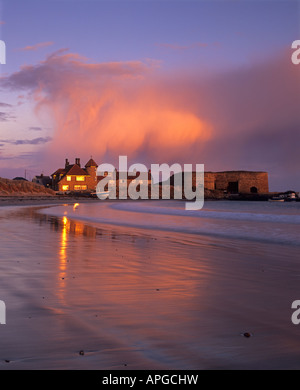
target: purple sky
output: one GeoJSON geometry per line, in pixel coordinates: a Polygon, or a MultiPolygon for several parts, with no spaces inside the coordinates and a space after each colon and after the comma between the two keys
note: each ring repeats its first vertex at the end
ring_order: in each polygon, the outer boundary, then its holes
{"type": "Polygon", "coordinates": [[[120,154],[128,154],[130,162],[150,163],[205,163],[205,170],[261,170],[270,172],[270,190],[300,189],[300,109],[300,65],[291,64],[291,43],[300,38],[300,1],[172,1],[45,0],[33,1],[1,0],[0,5],[0,39],[5,41],[7,49],[7,64],[0,67],[0,177],[23,176],[26,168],[28,177],[41,173],[50,174],[65,163],[63,159],[79,157],[85,162],[92,155],[97,162],[115,163],[120,154]]]}

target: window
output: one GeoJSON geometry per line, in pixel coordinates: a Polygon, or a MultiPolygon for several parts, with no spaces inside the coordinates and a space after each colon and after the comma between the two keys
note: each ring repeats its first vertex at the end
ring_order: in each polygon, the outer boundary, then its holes
{"type": "Polygon", "coordinates": [[[62,188],[63,191],[68,191],[69,189],[69,185],[63,185],[62,188]]]}
{"type": "Polygon", "coordinates": [[[84,182],[85,180],[85,176],[76,176],[76,181],[84,182]]]}
{"type": "Polygon", "coordinates": [[[70,177],[72,176],[67,176],[67,181],[70,182],[72,178],[70,177]]]}

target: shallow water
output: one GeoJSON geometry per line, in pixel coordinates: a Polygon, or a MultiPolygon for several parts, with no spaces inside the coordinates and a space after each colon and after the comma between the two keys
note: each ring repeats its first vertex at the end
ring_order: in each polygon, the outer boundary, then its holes
{"type": "Polygon", "coordinates": [[[223,368],[243,369],[252,368],[299,368],[300,351],[299,328],[291,323],[291,302],[300,298],[299,243],[299,203],[281,204],[254,202],[206,202],[204,210],[197,212],[185,212],[183,202],[100,202],[96,205],[63,206],[44,208],[26,207],[4,208],[0,210],[1,255],[0,268],[0,297],[7,305],[7,325],[0,325],[0,369],[50,368],[73,369],[150,369],[154,368],[187,369],[223,368]],[[241,335],[248,331],[254,336],[248,339],[241,335]],[[78,354],[83,349],[84,356],[78,354]]]}
{"type": "Polygon", "coordinates": [[[72,206],[68,208],[55,207],[42,211],[50,215],[64,216],[95,224],[106,224],[155,230],[174,231],[183,233],[207,235],[213,237],[218,237],[234,239],[238,238],[247,240],[264,241],[272,243],[282,243],[300,245],[300,202],[285,203],[229,201],[207,202],[202,210],[190,211],[185,211],[185,202],[179,201],[147,201],[109,202],[101,201],[97,204],[82,204],[77,209],[72,206]]]}

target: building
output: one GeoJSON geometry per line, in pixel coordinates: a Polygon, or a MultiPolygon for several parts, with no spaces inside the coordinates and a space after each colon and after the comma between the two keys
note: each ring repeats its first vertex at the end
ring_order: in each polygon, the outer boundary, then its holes
{"type": "Polygon", "coordinates": [[[98,165],[92,158],[88,161],[84,168],[81,167],[80,159],[76,157],[75,162],[72,166],[66,158],[65,164],[65,168],[61,168],[56,171],[51,175],[52,179],[52,189],[56,191],[63,192],[80,192],[87,191],[91,192],[96,190],[97,182],[97,169],[98,165]]]}
{"type": "MultiPolygon", "coordinates": [[[[95,192],[98,182],[108,176],[106,183],[112,185],[116,185],[118,192],[121,187],[127,187],[130,183],[143,184],[148,184],[149,189],[151,187],[152,177],[151,170],[139,177],[140,172],[135,172],[131,175],[115,171],[115,175],[113,172],[105,172],[103,176],[97,176],[97,170],[98,166],[96,162],[91,158],[82,169],[80,159],[76,157],[75,162],[72,166],[66,158],[65,168],[60,168],[52,174],[52,189],[61,192],[85,192],[83,191],[95,192]]],[[[225,194],[269,194],[268,172],[238,171],[226,171],[224,172],[204,172],[204,189],[212,191],[222,192],[225,194]]],[[[182,175],[182,184],[184,184],[184,173],[178,173],[170,177],[170,183],[172,187],[175,184],[177,175],[182,175]]],[[[193,171],[192,178],[193,187],[197,187],[196,178],[196,173],[193,171]]],[[[42,175],[35,180],[43,180],[42,175]]],[[[106,184],[105,192],[108,186],[106,184]]]]}
{"type": "Polygon", "coordinates": [[[35,176],[32,180],[33,183],[41,185],[47,188],[50,188],[52,185],[52,180],[49,176],[45,176],[42,174],[39,176],[35,176]]]}
{"type": "Polygon", "coordinates": [[[269,192],[268,173],[266,172],[240,171],[227,171],[225,172],[205,172],[204,179],[204,187],[209,190],[220,190],[226,193],[235,194],[266,194],[269,192]]]}
{"type": "MultiPolygon", "coordinates": [[[[269,194],[268,173],[264,172],[240,171],[227,171],[223,172],[204,172],[204,189],[212,191],[217,191],[229,194],[269,194]]],[[[197,187],[196,178],[196,174],[194,171],[192,174],[192,179],[193,187],[197,187]]],[[[175,176],[179,175],[181,174],[176,174],[171,177],[170,182],[172,186],[176,181],[175,176]]],[[[184,184],[184,175],[182,172],[182,179],[184,184]]]]}

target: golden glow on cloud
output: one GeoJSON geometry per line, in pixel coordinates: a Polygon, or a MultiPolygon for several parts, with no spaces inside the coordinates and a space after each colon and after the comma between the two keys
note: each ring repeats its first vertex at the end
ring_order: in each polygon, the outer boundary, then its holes
{"type": "Polygon", "coordinates": [[[212,126],[202,119],[188,103],[190,98],[184,90],[177,90],[175,95],[158,79],[156,73],[160,62],[155,60],[88,64],[86,59],[76,54],[66,53],[62,50],[51,55],[44,61],[35,66],[26,66],[6,80],[7,86],[18,84],[19,87],[29,89],[36,106],[36,113],[50,113],[54,126],[54,131],[52,145],[47,145],[50,155],[55,155],[57,159],[71,153],[82,155],[93,155],[100,159],[107,152],[113,155],[125,154],[129,156],[135,156],[145,150],[161,153],[165,161],[174,148],[183,151],[197,141],[207,141],[211,136],[212,126]]]}

